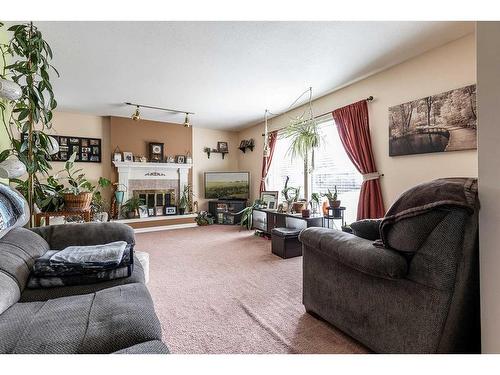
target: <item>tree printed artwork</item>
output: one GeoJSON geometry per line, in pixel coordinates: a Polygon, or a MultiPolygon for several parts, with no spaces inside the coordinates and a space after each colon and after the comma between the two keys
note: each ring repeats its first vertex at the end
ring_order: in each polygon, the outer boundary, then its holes
{"type": "Polygon", "coordinates": [[[389,108],[389,156],[395,156],[425,153],[457,151],[477,148],[477,120],[476,97],[476,85],[471,85],[439,94],[397,105],[389,108]]]}

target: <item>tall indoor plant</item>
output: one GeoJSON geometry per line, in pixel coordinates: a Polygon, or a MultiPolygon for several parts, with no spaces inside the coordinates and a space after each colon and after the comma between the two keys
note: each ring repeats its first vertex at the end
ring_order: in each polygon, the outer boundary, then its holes
{"type": "MultiPolygon", "coordinates": [[[[308,118],[301,116],[292,121],[284,130],[282,134],[282,137],[290,139],[290,145],[288,151],[289,156],[293,159],[297,157],[302,158],[304,166],[304,176],[306,177],[312,170],[314,166],[314,150],[320,146],[321,140],[318,128],[318,124],[312,113],[312,108],[310,105],[308,118]]],[[[309,190],[308,183],[304,182],[304,197],[307,201],[309,194],[309,190]]]]}
{"type": "Polygon", "coordinates": [[[3,151],[0,155],[0,162],[13,154],[26,166],[27,176],[26,181],[19,181],[20,191],[22,191],[27,199],[32,217],[34,212],[35,192],[39,191],[43,194],[43,184],[40,183],[38,175],[47,175],[50,168],[50,155],[57,152],[58,146],[56,141],[44,131],[51,128],[52,112],[57,106],[52,87],[50,76],[52,71],[58,75],[57,71],[50,63],[53,56],[50,46],[44,39],[39,29],[31,23],[13,25],[7,30],[14,33],[8,44],[0,45],[2,57],[6,62],[6,56],[10,55],[13,63],[5,66],[1,74],[1,78],[11,80],[21,88],[21,97],[1,104],[2,120],[10,140],[11,148],[3,151]],[[9,117],[5,116],[8,107],[12,109],[9,117]],[[25,134],[24,138],[18,135],[25,134]]]}

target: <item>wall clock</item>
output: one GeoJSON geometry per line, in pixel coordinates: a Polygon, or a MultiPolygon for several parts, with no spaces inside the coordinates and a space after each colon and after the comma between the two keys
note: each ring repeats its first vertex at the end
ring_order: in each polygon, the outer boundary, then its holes
{"type": "Polygon", "coordinates": [[[150,142],[149,145],[149,157],[151,162],[159,162],[163,161],[164,155],[164,143],[158,143],[150,142]]]}

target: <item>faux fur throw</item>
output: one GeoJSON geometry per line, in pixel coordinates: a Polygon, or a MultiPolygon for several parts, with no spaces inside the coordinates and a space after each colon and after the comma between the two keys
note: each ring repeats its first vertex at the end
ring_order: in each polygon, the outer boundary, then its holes
{"type": "Polygon", "coordinates": [[[401,220],[420,215],[439,207],[448,206],[465,208],[471,215],[476,207],[477,195],[477,179],[471,178],[443,178],[420,184],[404,192],[393,204],[387,212],[380,225],[381,244],[379,240],[375,245],[382,245],[388,248],[387,234],[391,226],[401,220]]]}

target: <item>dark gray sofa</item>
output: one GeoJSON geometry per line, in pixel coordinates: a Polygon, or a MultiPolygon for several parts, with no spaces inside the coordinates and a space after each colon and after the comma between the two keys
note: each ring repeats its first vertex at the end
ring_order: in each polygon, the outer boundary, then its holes
{"type": "Polygon", "coordinates": [[[168,349],[161,340],[161,325],[155,313],[152,299],[144,283],[144,274],[139,262],[135,259],[133,272],[130,277],[93,284],[42,289],[28,289],[26,286],[30,271],[36,258],[42,255],[49,249],[58,250],[70,245],[86,245],[104,243],[120,240],[135,243],[133,230],[126,225],[115,223],[88,223],[51,226],[33,229],[17,228],[13,229],[0,239],[0,353],[62,353],[66,354],[81,353],[121,353],[126,354],[141,353],[168,353],[168,349]]]}
{"type": "Polygon", "coordinates": [[[307,228],[299,235],[303,246],[303,302],[307,311],[331,323],[376,352],[385,353],[435,353],[480,352],[477,225],[478,221],[477,208],[472,215],[465,208],[439,207],[428,212],[394,224],[388,235],[391,249],[374,246],[373,241],[335,230],[322,228],[307,228]]]}

